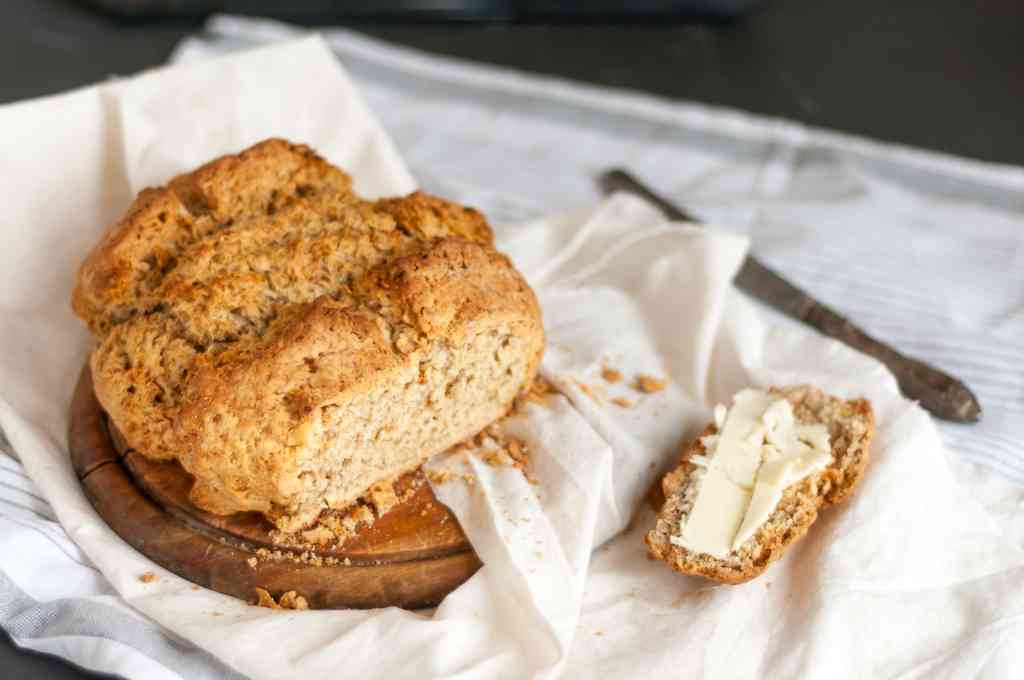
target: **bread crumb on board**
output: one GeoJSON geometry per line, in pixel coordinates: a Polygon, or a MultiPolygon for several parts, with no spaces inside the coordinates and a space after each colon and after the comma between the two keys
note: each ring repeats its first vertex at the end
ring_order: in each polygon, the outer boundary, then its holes
{"type": "Polygon", "coordinates": [[[302,538],[309,544],[319,546],[324,546],[338,538],[335,533],[326,524],[327,521],[322,522],[318,520],[318,524],[311,528],[301,532],[302,538]]]}
{"type": "Polygon", "coordinates": [[[634,389],[646,394],[656,393],[664,390],[669,384],[667,380],[659,378],[646,374],[639,374],[634,385],[634,389]]]}
{"type": "Polygon", "coordinates": [[[260,548],[256,552],[256,559],[260,562],[289,562],[317,567],[324,566],[335,566],[343,563],[342,559],[334,557],[318,555],[310,550],[300,551],[260,548]]]}
{"type": "Polygon", "coordinates": [[[246,561],[250,568],[255,569],[256,569],[257,565],[258,565],[258,561],[256,557],[251,557],[246,560],[246,561]]]}
{"type": "Polygon", "coordinates": [[[297,594],[296,591],[288,591],[279,598],[279,606],[285,609],[302,610],[306,610],[309,608],[307,600],[302,596],[297,594]]]}
{"type": "Polygon", "coordinates": [[[368,492],[369,499],[375,510],[378,517],[382,516],[399,504],[400,500],[391,481],[383,481],[373,485],[368,492]]]}
{"type": "Polygon", "coordinates": [[[156,574],[151,571],[147,571],[139,576],[139,581],[143,583],[149,583],[154,582],[157,578],[156,574]]]}
{"type": "Polygon", "coordinates": [[[344,511],[326,511],[320,515],[311,527],[292,533],[272,530],[271,537],[277,545],[297,547],[325,547],[329,545],[340,547],[356,534],[361,525],[369,526],[377,519],[373,512],[362,500],[344,511]]]}
{"type": "Polygon", "coordinates": [[[285,592],[277,601],[266,589],[259,587],[255,587],[257,598],[256,605],[262,607],[278,610],[305,610],[309,609],[308,602],[303,596],[299,595],[293,590],[285,592]]]}
{"type": "Polygon", "coordinates": [[[411,498],[423,483],[423,478],[418,475],[398,482],[386,481],[375,484],[354,504],[342,510],[331,509],[323,511],[312,526],[290,533],[277,530],[271,531],[271,538],[277,545],[300,548],[341,547],[361,530],[368,527],[389,512],[411,498]]]}
{"type": "Polygon", "coordinates": [[[611,403],[622,408],[630,408],[633,406],[633,402],[623,397],[617,397],[613,399],[612,398],[611,403]]]}

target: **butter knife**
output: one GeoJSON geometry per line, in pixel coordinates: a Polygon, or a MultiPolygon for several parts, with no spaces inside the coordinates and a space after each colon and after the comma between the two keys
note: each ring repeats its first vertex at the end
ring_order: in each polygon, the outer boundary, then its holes
{"type": "MultiPolygon", "coordinates": [[[[788,316],[803,322],[825,334],[881,361],[895,376],[902,392],[908,398],[918,401],[920,405],[938,418],[959,423],[976,423],[981,417],[981,406],[974,394],[963,382],[924,362],[906,356],[870,336],[836,311],[817,301],[753,257],[748,255],[734,281],[737,288],[788,316]]],[[[700,220],[656,193],[623,169],[612,169],[602,174],[600,181],[604,192],[624,191],[641,197],[658,206],[669,219],[699,224],[700,220]]]]}

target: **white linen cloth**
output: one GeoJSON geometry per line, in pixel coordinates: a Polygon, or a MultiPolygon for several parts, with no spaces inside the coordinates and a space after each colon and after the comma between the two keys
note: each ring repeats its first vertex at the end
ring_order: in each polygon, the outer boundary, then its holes
{"type": "MultiPolygon", "coordinates": [[[[1024,653],[1019,641],[1024,610],[1018,490],[955,460],[927,415],[898,396],[893,380],[877,363],[797,326],[772,324],[728,284],[746,251],[746,239],[723,232],[665,224],[651,208],[627,196],[499,232],[499,241],[539,290],[550,340],[543,371],[568,395],[531,409],[513,425],[532,446],[534,487],[514,470],[473,464],[477,485],[449,482],[436,491],[455,511],[487,566],[430,614],[385,610],[369,612],[270,612],[191,587],[124,545],[91,510],[68,466],[64,435],[67,401],[90,342],[67,308],[68,289],[80,256],[141,186],[273,133],[304,140],[355,173],[360,190],[372,195],[409,191],[413,179],[321,42],[308,40],[0,109],[11,152],[0,159],[8,181],[9,220],[0,234],[0,426],[74,542],[62,535],[42,498],[0,508],[0,620],[21,644],[59,653],[89,667],[136,677],[279,677],[344,673],[378,677],[630,677],[641,671],[681,677],[1008,677],[1024,653]],[[679,443],[708,419],[712,405],[746,384],[780,384],[807,380],[839,394],[870,396],[879,415],[874,464],[861,490],[845,508],[825,513],[810,535],[762,579],[738,588],[712,587],[644,559],[641,535],[654,521],[641,496],[672,459],[679,443]],[[603,358],[630,376],[642,371],[671,378],[667,391],[642,398],[624,386],[606,386],[607,396],[627,395],[637,406],[624,410],[583,394],[576,381],[594,384],[603,358]],[[160,574],[155,584],[137,581],[147,569],[160,574]],[[136,610],[169,631],[165,636],[136,610]]],[[[428,187],[448,182],[471,194],[460,178],[496,179],[474,203],[497,204],[505,174],[512,189],[528,181],[518,165],[492,169],[499,147],[473,156],[453,132],[481,113],[443,89],[436,100],[409,92],[432,115],[446,99],[450,114],[434,128],[422,118],[411,158],[436,160],[428,187]]],[[[810,206],[817,221],[830,208],[850,224],[870,221],[877,199],[899,206],[900,191],[878,179],[834,196],[845,180],[830,171],[806,177],[795,199],[787,193],[801,173],[778,179],[785,166],[773,153],[732,167],[743,177],[752,169],[786,187],[780,207],[810,206]]],[[[1020,219],[1004,195],[990,206],[981,194],[968,207],[994,241],[1020,219]]],[[[748,184],[734,178],[738,206],[750,203],[749,227],[763,219],[762,179],[748,184]]],[[[966,165],[957,181],[1012,185],[1020,175],[966,165]]],[[[37,494],[15,463],[0,458],[6,488],[37,494]]],[[[902,169],[913,175],[953,165],[913,155],[902,169]]],[[[716,200],[694,198],[693,205],[726,221],[725,190],[716,200]]],[[[542,175],[548,187],[584,182],[569,163],[564,174],[542,175]]],[[[398,91],[382,74],[380,89],[364,88],[374,106],[398,91]]],[[[557,206],[566,196],[552,189],[534,197],[542,206],[557,206]]],[[[407,53],[380,51],[384,65],[398,70],[407,53]]],[[[809,228],[788,236],[791,247],[815,237],[809,228]]],[[[751,144],[756,126],[732,141],[751,144]]],[[[586,153],[566,138],[567,151],[586,153]]]]}

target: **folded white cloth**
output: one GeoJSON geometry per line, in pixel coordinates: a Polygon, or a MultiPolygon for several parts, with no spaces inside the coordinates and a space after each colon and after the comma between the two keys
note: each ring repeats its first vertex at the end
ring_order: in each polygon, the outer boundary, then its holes
{"type": "MultiPolygon", "coordinates": [[[[91,510],[68,466],[64,436],[68,399],[90,341],[66,305],[73,272],[82,254],[141,186],[273,133],[306,141],[353,172],[366,194],[407,192],[414,182],[322,43],[308,40],[1,109],[2,128],[15,140],[27,129],[47,132],[2,158],[11,213],[0,250],[0,423],[39,490],[9,460],[0,466],[0,622],[22,644],[64,655],[86,666],[132,677],[283,677],[344,672],[372,677],[633,677],[638,671],[709,677],[1009,677],[1024,655],[1019,641],[1024,613],[1019,490],[953,460],[929,417],[899,396],[891,377],[877,363],[793,325],[772,325],[728,283],[746,252],[746,240],[723,231],[666,224],[649,206],[626,196],[498,232],[500,242],[540,292],[550,342],[543,370],[567,395],[527,410],[512,426],[531,445],[533,486],[517,470],[470,463],[479,483],[448,482],[436,492],[453,508],[487,566],[432,612],[271,612],[192,587],[124,545],[91,510]],[[734,588],[715,587],[645,560],[641,537],[654,519],[641,497],[714,405],[741,387],[806,381],[843,395],[871,397],[879,419],[874,462],[861,490],[846,507],[826,512],[807,538],[760,581],[734,588]],[[597,385],[603,359],[631,376],[643,371],[671,379],[666,392],[642,396],[620,383],[595,400],[579,384],[597,385]],[[74,543],[52,522],[42,491],[74,543]],[[615,395],[636,402],[627,410],[609,403],[615,395]],[[151,585],[137,580],[148,569],[160,575],[151,585]]],[[[647,123],[667,136],[665,147],[594,132],[622,120],[622,96],[609,95],[603,123],[595,106],[588,126],[537,113],[525,80],[468,69],[453,77],[451,66],[333,34],[368,95],[427,187],[483,205],[499,216],[536,214],[589,199],[582,170],[624,159],[623,139],[636,143],[636,166],[649,172],[692,159],[678,181],[695,181],[682,195],[702,213],[742,227],[819,221],[828,231],[778,226],[777,240],[797,254],[804,243],[838,240],[830,269],[794,268],[826,296],[865,288],[900,301],[875,282],[888,263],[843,227],[869,230],[891,209],[892,229],[912,230],[925,219],[941,225],[948,211],[969,213],[991,239],[1006,238],[1021,218],[995,189],[1019,186],[1020,174],[875,149],[871,175],[840,145],[817,162],[791,133],[758,138],[765,124],[727,116],[709,141],[693,115],[647,123]],[[937,174],[949,176],[949,196],[976,187],[970,198],[927,211],[911,186],[937,174]],[[530,184],[534,203],[502,197],[530,184]],[[888,182],[893,166],[912,179],[888,182]],[[559,166],[550,149],[573,155],[559,166]]],[[[580,113],[590,93],[566,89],[576,102],[540,82],[534,96],[580,113]]],[[[920,237],[922,251],[941,256],[961,232],[920,237]]],[[[935,319],[924,315],[903,320],[907,335],[935,319]]],[[[971,441],[983,431],[965,428],[949,441],[971,441]]],[[[1017,442],[1009,441],[1001,456],[1012,461],[1017,442]]],[[[963,313],[982,315],[985,298],[963,313]]],[[[280,27],[254,26],[272,38],[280,27]]],[[[242,24],[220,21],[226,33],[242,24]]]]}

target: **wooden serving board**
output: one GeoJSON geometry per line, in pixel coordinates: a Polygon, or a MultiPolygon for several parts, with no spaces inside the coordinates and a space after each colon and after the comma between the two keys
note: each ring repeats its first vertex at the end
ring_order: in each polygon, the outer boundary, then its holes
{"type": "Polygon", "coordinates": [[[192,478],[175,462],[153,462],[123,444],[94,395],[92,378],[88,365],[82,371],[72,400],[68,438],[73,467],[87,495],[99,514],[121,538],[155,562],[195,584],[249,601],[255,601],[257,586],[277,597],[291,589],[306,598],[311,608],[369,608],[396,606],[412,609],[434,606],[476,572],[481,564],[453,514],[438,501],[418,470],[402,479],[397,487],[415,489],[410,496],[338,548],[287,548],[275,545],[271,537],[272,526],[256,512],[221,517],[203,512],[187,501],[192,478]],[[305,559],[258,559],[253,568],[248,561],[262,548],[298,555],[309,552],[305,559]]]}

